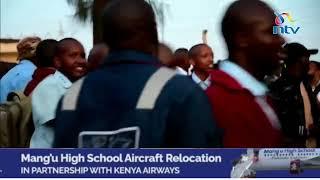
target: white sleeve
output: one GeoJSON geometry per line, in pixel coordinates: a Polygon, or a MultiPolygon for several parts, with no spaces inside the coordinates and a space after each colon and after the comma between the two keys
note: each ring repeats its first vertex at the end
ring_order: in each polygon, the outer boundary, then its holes
{"type": "Polygon", "coordinates": [[[35,123],[35,124],[42,125],[55,118],[57,105],[60,99],[66,91],[66,89],[61,86],[54,76],[50,76],[46,78],[41,82],[38,85],[35,89],[32,94],[32,109],[33,119],[35,123]]]}

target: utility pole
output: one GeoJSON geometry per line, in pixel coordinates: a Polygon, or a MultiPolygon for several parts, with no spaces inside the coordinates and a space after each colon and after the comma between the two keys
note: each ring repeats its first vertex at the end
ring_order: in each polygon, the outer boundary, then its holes
{"type": "Polygon", "coordinates": [[[208,32],[207,28],[206,30],[205,28],[202,32],[202,40],[204,44],[208,44],[207,36],[208,32]]]}

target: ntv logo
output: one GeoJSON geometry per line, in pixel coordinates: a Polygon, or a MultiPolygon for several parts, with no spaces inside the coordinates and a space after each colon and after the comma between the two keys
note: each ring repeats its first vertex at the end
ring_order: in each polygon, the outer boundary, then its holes
{"type": "Polygon", "coordinates": [[[275,13],[276,16],[275,21],[276,26],[273,26],[273,34],[295,34],[299,31],[300,27],[297,27],[295,28],[291,26],[286,26],[288,25],[282,26],[282,25],[284,22],[284,17],[286,17],[288,21],[292,24],[296,21],[294,20],[293,20],[289,13],[285,13],[279,14],[276,12],[275,13]]]}

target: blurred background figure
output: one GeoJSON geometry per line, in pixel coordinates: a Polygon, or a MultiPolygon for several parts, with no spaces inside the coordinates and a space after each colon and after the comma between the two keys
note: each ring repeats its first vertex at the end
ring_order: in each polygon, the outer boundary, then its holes
{"type": "Polygon", "coordinates": [[[313,92],[316,97],[317,97],[318,103],[320,103],[320,60],[311,60],[309,66],[309,71],[308,73],[309,77],[309,81],[313,92]]]}
{"type": "Polygon", "coordinates": [[[159,58],[162,64],[170,68],[175,69],[176,73],[182,75],[189,75],[190,67],[190,63],[188,55],[188,50],[185,48],[180,48],[178,49],[173,53],[170,47],[165,44],[161,43],[159,45],[159,50],[158,55],[159,53],[159,58]]]}
{"type": "Polygon", "coordinates": [[[175,68],[175,64],[174,60],[173,53],[172,49],[167,45],[163,43],[159,43],[158,52],[158,57],[161,63],[162,64],[170,68],[176,69],[175,68]]]}
{"type": "Polygon", "coordinates": [[[39,37],[26,37],[19,42],[17,46],[19,64],[14,67],[3,76],[0,81],[0,103],[2,103],[6,101],[9,93],[15,91],[24,91],[25,87],[26,87],[28,82],[32,80],[32,76],[36,68],[37,64],[37,62],[35,56],[36,47],[37,47],[41,40],[39,37]]]}
{"type": "Polygon", "coordinates": [[[185,48],[178,48],[174,53],[174,57],[176,69],[177,73],[183,75],[190,75],[190,61],[188,53],[188,50],[185,48]]]}
{"type": "Polygon", "coordinates": [[[289,43],[284,46],[287,57],[284,61],[285,67],[283,70],[282,75],[275,83],[271,84],[270,89],[279,118],[282,125],[282,129],[286,138],[286,144],[290,147],[317,147],[315,137],[319,136],[318,132],[316,132],[319,125],[320,112],[308,78],[308,72],[312,74],[309,70],[309,61],[310,55],[317,53],[313,50],[309,50],[301,44],[297,43],[289,43]]]}
{"type": "Polygon", "coordinates": [[[94,45],[94,46],[91,50],[88,57],[88,70],[89,72],[93,71],[97,69],[103,64],[104,60],[108,54],[109,50],[107,46],[103,43],[102,43],[94,45]]]}

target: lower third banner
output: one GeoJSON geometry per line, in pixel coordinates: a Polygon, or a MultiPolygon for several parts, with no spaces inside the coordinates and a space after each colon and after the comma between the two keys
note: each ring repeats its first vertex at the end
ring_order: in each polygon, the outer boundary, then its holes
{"type": "Polygon", "coordinates": [[[319,171],[320,165],[320,149],[0,149],[0,177],[15,178],[20,178],[41,177],[45,178],[68,177],[73,178],[82,177],[87,178],[100,177],[104,178],[108,177],[113,178],[117,177],[126,178],[146,178],[160,177],[164,178],[168,177],[173,178],[215,178],[238,177],[320,177],[319,171]]]}

